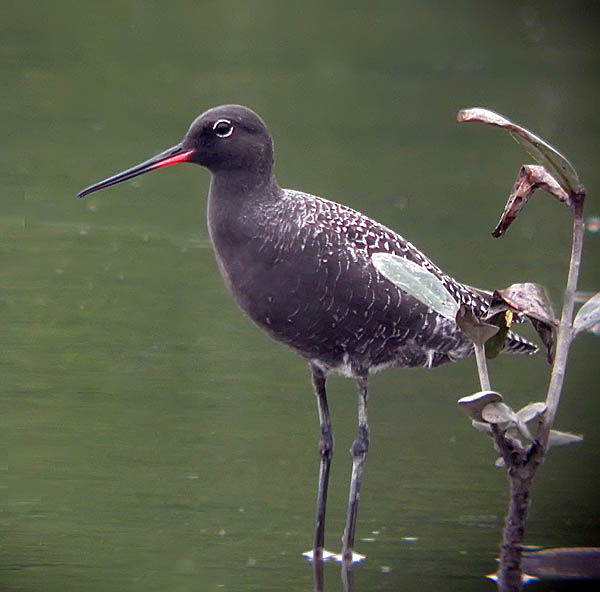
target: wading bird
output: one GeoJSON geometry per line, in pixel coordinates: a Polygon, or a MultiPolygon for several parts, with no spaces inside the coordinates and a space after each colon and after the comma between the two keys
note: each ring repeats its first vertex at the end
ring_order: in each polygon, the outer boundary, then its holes
{"type": "MultiPolygon", "coordinates": [[[[420,265],[438,279],[456,302],[478,312],[488,307],[490,295],[452,279],[400,235],[349,207],[309,194],[280,187],[273,173],[274,153],[272,138],[263,120],[251,110],[234,104],[209,109],[195,120],[179,144],[146,161],[81,191],[79,197],[162,167],[187,162],[205,166],[212,174],[208,200],[208,227],[221,274],[234,299],[251,320],[275,340],[287,345],[308,361],[317,400],[321,435],[319,443],[320,462],[313,558],[323,558],[326,501],[333,448],[333,437],[325,387],[328,374],[336,373],[355,380],[358,391],[358,433],[351,449],[353,462],[342,556],[344,563],[352,562],[359,493],[369,442],[367,414],[367,381],[369,374],[390,367],[433,367],[473,355],[473,344],[456,325],[395,285],[379,273],[371,261],[374,253],[392,253],[420,265]]],[[[530,354],[536,347],[510,333],[503,350],[530,354]]]]}

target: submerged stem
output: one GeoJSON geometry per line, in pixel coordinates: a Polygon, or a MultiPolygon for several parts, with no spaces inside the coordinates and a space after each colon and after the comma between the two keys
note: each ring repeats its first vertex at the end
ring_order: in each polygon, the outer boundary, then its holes
{"type": "Polygon", "coordinates": [[[521,468],[514,467],[509,470],[510,496],[509,511],[506,517],[502,543],[498,579],[499,589],[503,592],[516,592],[522,589],[522,545],[529,502],[531,482],[535,468],[527,471],[527,467],[521,468]]]}

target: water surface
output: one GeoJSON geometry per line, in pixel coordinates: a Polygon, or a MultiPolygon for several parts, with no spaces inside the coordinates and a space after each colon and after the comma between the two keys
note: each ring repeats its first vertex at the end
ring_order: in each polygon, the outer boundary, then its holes
{"type": "MultiPolygon", "coordinates": [[[[469,283],[498,288],[522,280],[542,282],[559,302],[571,230],[563,207],[539,196],[501,242],[489,238],[520,164],[530,158],[498,131],[454,124],[457,108],[483,104],[527,125],[567,153],[590,189],[588,215],[598,215],[598,45],[592,4],[505,3],[501,5],[377,2],[362,6],[344,3],[108,2],[95,6],[63,0],[52,4],[12,3],[4,9],[2,65],[6,87],[3,115],[0,303],[2,308],[1,404],[7,455],[2,479],[6,497],[0,580],[4,590],[311,590],[311,570],[300,554],[310,546],[316,486],[318,424],[307,370],[302,360],[269,340],[240,315],[220,280],[206,233],[205,214],[208,174],[197,167],[173,167],[79,201],[73,197],[83,187],[176,143],[199,111],[223,102],[244,103],[261,112],[276,139],[278,177],[283,185],[315,192],[358,208],[407,236],[447,271],[469,283]]],[[[471,428],[455,400],[478,389],[473,361],[429,371],[392,371],[372,378],[370,412],[372,440],[359,513],[357,550],[368,556],[356,571],[356,590],[481,590],[483,575],[493,571],[507,494],[506,480],[489,442],[471,428]]],[[[536,478],[527,543],[551,546],[600,544],[598,401],[598,337],[582,336],[573,350],[557,427],[586,435],[585,445],[554,451],[536,478]]],[[[328,515],[327,547],[337,552],[343,527],[355,416],[354,386],[347,380],[331,379],[330,395],[336,441],[328,515]]],[[[491,365],[493,385],[516,407],[543,397],[548,367],[538,358],[504,357],[491,365]]],[[[580,288],[598,291],[599,235],[588,234],[580,288]]],[[[325,565],[326,590],[340,589],[338,566],[325,565]]]]}

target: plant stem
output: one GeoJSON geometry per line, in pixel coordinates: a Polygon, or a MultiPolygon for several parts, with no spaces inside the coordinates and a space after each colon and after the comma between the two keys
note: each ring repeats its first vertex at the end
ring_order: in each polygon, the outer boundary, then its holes
{"type": "MultiPolygon", "coordinates": [[[[485,348],[483,343],[474,342],[474,347],[480,384],[482,391],[491,391],[491,383],[489,377],[487,363],[485,355],[485,348]]],[[[502,456],[508,469],[512,468],[513,459],[511,455],[512,450],[504,432],[499,428],[497,424],[490,424],[491,431],[491,435],[498,451],[502,456]]]]}
{"type": "Polygon", "coordinates": [[[478,372],[482,391],[487,391],[491,390],[491,386],[488,371],[487,364],[485,356],[484,343],[474,343],[474,347],[477,365],[478,372]]]}
{"type": "Polygon", "coordinates": [[[504,453],[504,448],[508,443],[498,430],[492,430],[495,441],[500,448],[508,468],[508,474],[510,485],[510,499],[509,510],[505,523],[498,575],[498,585],[500,592],[518,592],[522,587],[522,571],[521,567],[522,549],[531,486],[534,475],[544,456],[550,432],[555,419],[562,389],[569,350],[574,335],[572,325],[576,290],[580,268],[584,233],[583,206],[585,194],[583,190],[579,196],[573,196],[573,237],[569,269],[556,345],[556,352],[546,400],[547,410],[538,433],[538,442],[534,442],[527,453],[514,456],[504,453]]]}
{"type": "Polygon", "coordinates": [[[498,585],[501,592],[518,592],[522,587],[522,543],[524,536],[532,479],[536,468],[526,466],[513,466],[509,468],[510,498],[509,511],[506,517],[500,559],[500,568],[498,574],[498,585]]]}
{"type": "Polygon", "coordinates": [[[573,237],[570,263],[560,322],[557,333],[556,352],[546,400],[547,410],[544,416],[543,423],[538,433],[539,440],[544,449],[546,448],[550,431],[553,425],[557,411],[565,375],[568,355],[573,336],[572,324],[576,290],[581,263],[584,231],[585,231],[583,213],[584,193],[582,193],[580,199],[574,200],[573,211],[573,237]]]}

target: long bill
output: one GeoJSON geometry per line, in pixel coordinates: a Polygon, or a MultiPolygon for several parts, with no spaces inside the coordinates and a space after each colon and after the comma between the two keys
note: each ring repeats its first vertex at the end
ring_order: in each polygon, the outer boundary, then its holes
{"type": "Polygon", "coordinates": [[[186,150],[180,143],[139,164],[88,187],[78,193],[77,197],[82,198],[91,193],[133,178],[137,176],[156,169],[175,164],[189,161],[195,150],[191,149],[186,150]]]}

